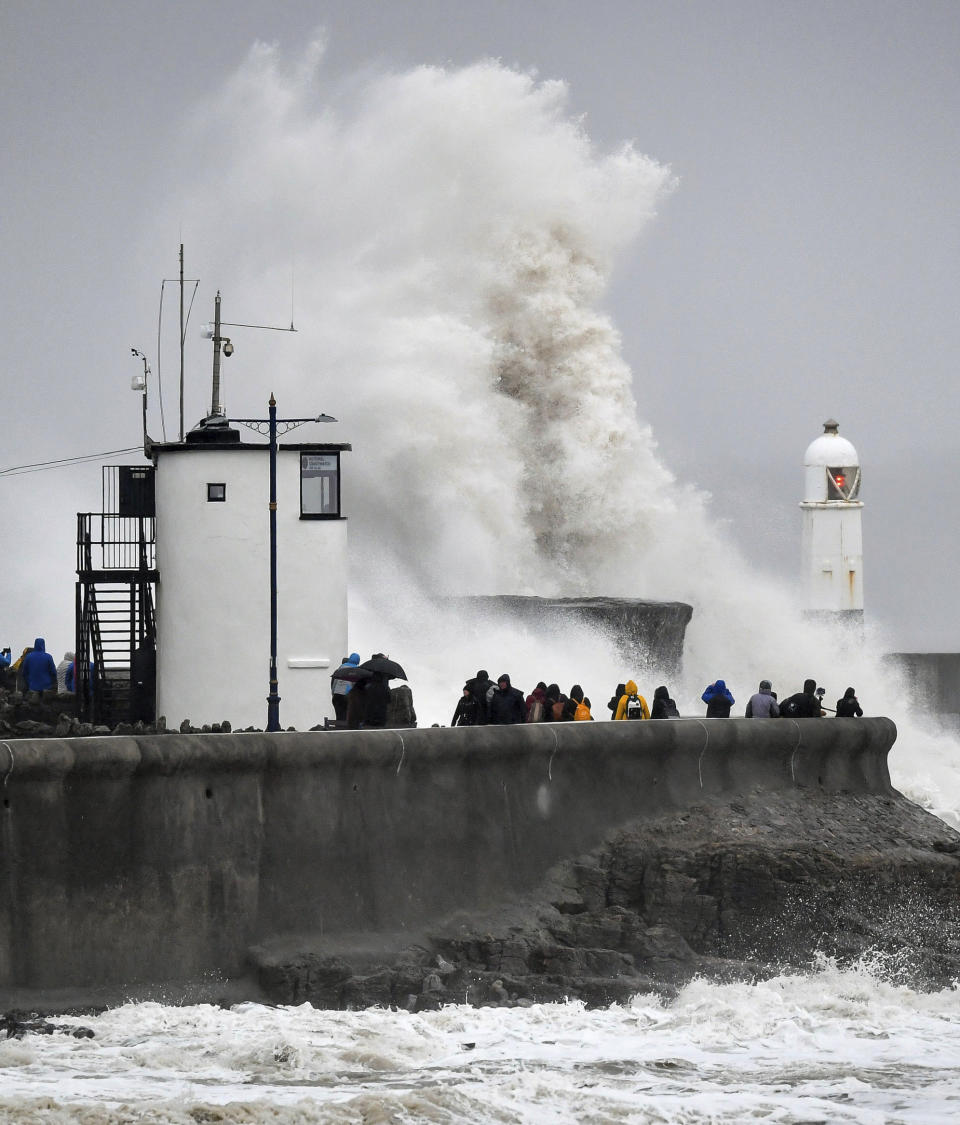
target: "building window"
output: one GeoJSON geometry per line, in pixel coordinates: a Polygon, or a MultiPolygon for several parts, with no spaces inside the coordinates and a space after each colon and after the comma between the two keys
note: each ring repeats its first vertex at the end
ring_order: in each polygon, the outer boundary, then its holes
{"type": "Polygon", "coordinates": [[[339,452],[302,452],[301,457],[301,518],[309,519],[338,518],[340,514],[340,497],[339,452]]]}
{"type": "Polygon", "coordinates": [[[226,483],[207,483],[207,502],[225,502],[226,496],[226,483]]]}

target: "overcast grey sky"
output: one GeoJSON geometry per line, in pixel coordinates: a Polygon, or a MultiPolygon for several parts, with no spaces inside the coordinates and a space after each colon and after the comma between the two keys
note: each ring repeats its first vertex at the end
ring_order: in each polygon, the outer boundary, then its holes
{"type": "MultiPolygon", "coordinates": [[[[637,379],[637,398],[674,473],[713,492],[713,511],[749,555],[787,578],[798,572],[802,451],[831,414],[859,450],[864,468],[865,587],[868,613],[889,625],[893,648],[960,649],[960,609],[953,595],[957,536],[953,491],[960,464],[955,429],[960,393],[954,374],[958,352],[960,3],[842,3],[450,2],[86,2],[6,0],[0,11],[0,233],[5,267],[0,285],[4,418],[0,467],[137,444],[140,402],[129,391],[131,344],[153,353],[160,278],[174,276],[179,230],[152,246],[143,242],[177,182],[180,135],[194,108],[222,86],[258,38],[294,51],[322,26],[330,40],[326,64],[345,99],[370,71],[405,69],[423,63],[458,66],[487,57],[570,84],[570,105],[601,149],[626,141],[672,168],[680,184],[619,270],[608,299],[637,379]]],[[[71,647],[74,512],[99,508],[99,473],[96,467],[0,478],[0,512],[6,576],[0,601],[0,642],[17,647],[46,631],[54,648],[71,647]]],[[[188,275],[203,277],[203,320],[220,279],[188,255],[188,275]]]]}

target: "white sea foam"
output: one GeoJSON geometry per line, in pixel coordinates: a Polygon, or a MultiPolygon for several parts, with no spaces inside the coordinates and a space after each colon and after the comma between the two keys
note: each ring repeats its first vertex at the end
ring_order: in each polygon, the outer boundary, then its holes
{"type": "Polygon", "coordinates": [[[346,1013],[242,1004],[228,1011],[210,1006],[171,1008],[155,1004],[128,1005],[96,1017],[63,1020],[95,1031],[93,1040],[56,1035],[0,1044],[0,1122],[83,1121],[193,1122],[464,1121],[739,1121],[753,1116],[776,1121],[947,1122],[960,1111],[960,1022],[956,991],[922,994],[886,983],[865,967],[844,971],[825,961],[807,975],[779,977],[757,985],[692,982],[670,1006],[654,995],[637,996],[631,1004],[590,1011],[578,1003],[510,1009],[452,1007],[418,1015],[377,1009],[346,1013]]]}
{"type": "Polygon", "coordinates": [[[192,232],[201,257],[216,262],[232,309],[283,307],[295,256],[300,336],[278,366],[276,341],[247,336],[225,383],[235,410],[263,396],[258,366],[268,369],[283,402],[317,406],[336,414],[355,451],[344,459],[345,504],[351,523],[351,649],[388,651],[408,667],[421,723],[449,722],[462,682],[483,666],[495,676],[506,669],[526,691],[538,680],[583,684],[599,717],[615,684],[636,675],[649,696],[662,676],[655,668],[626,669],[601,639],[583,629],[545,637],[444,612],[428,599],[436,593],[600,594],[688,600],[693,606],[682,681],[671,685],[684,713],[702,713],[699,695],[706,683],[723,676],[742,705],[763,675],[789,695],[811,674],[828,687],[828,704],[854,683],[867,712],[891,714],[901,730],[891,765],[901,789],[960,824],[960,757],[955,739],[923,728],[901,681],[876,658],[889,646],[874,630],[862,638],[801,622],[795,587],[756,572],[710,516],[708,495],[676,480],[658,456],[652,429],[638,410],[646,375],[628,369],[603,300],[619,259],[635,250],[636,240],[675,185],[671,171],[627,145],[600,153],[569,108],[567,87],[487,61],[461,69],[418,68],[405,73],[368,75],[344,87],[327,78],[320,41],[288,65],[276,48],[259,45],[221,93],[198,111],[193,126],[198,157],[188,196],[176,199],[171,213],[192,232]]]}

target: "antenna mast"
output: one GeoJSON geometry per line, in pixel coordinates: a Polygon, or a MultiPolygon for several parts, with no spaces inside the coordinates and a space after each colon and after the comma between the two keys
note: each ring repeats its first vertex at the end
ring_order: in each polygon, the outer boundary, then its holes
{"type": "Polygon", "coordinates": [[[184,315],[184,248],[182,242],[179,249],[179,308],[180,342],[180,371],[179,394],[179,415],[180,419],[179,434],[179,442],[184,443],[184,356],[185,338],[184,315]]]}
{"type": "Polygon", "coordinates": [[[221,295],[218,289],[215,300],[215,315],[213,341],[213,372],[212,397],[210,417],[220,417],[223,413],[220,401],[220,376],[221,346],[223,342],[220,335],[221,321],[221,295]]]}

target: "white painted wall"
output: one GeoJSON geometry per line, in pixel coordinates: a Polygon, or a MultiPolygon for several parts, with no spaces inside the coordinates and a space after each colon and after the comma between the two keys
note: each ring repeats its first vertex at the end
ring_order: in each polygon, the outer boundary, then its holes
{"type": "MultiPolygon", "coordinates": [[[[200,445],[157,452],[156,495],[157,564],[160,576],[157,597],[157,712],[174,728],[187,718],[195,726],[229,719],[234,728],[266,725],[269,684],[269,454],[266,446],[225,449],[200,445]],[[226,502],[207,502],[207,482],[225,482],[226,502]]],[[[277,656],[281,726],[306,730],[332,716],[329,675],[347,649],[347,520],[300,520],[300,455],[298,450],[279,450],[277,472],[278,641],[277,656]]]]}
{"type": "Polygon", "coordinates": [[[809,611],[863,611],[863,570],[861,520],[862,503],[858,502],[818,504],[803,504],[802,551],[802,571],[804,579],[804,604],[809,611]]]}

